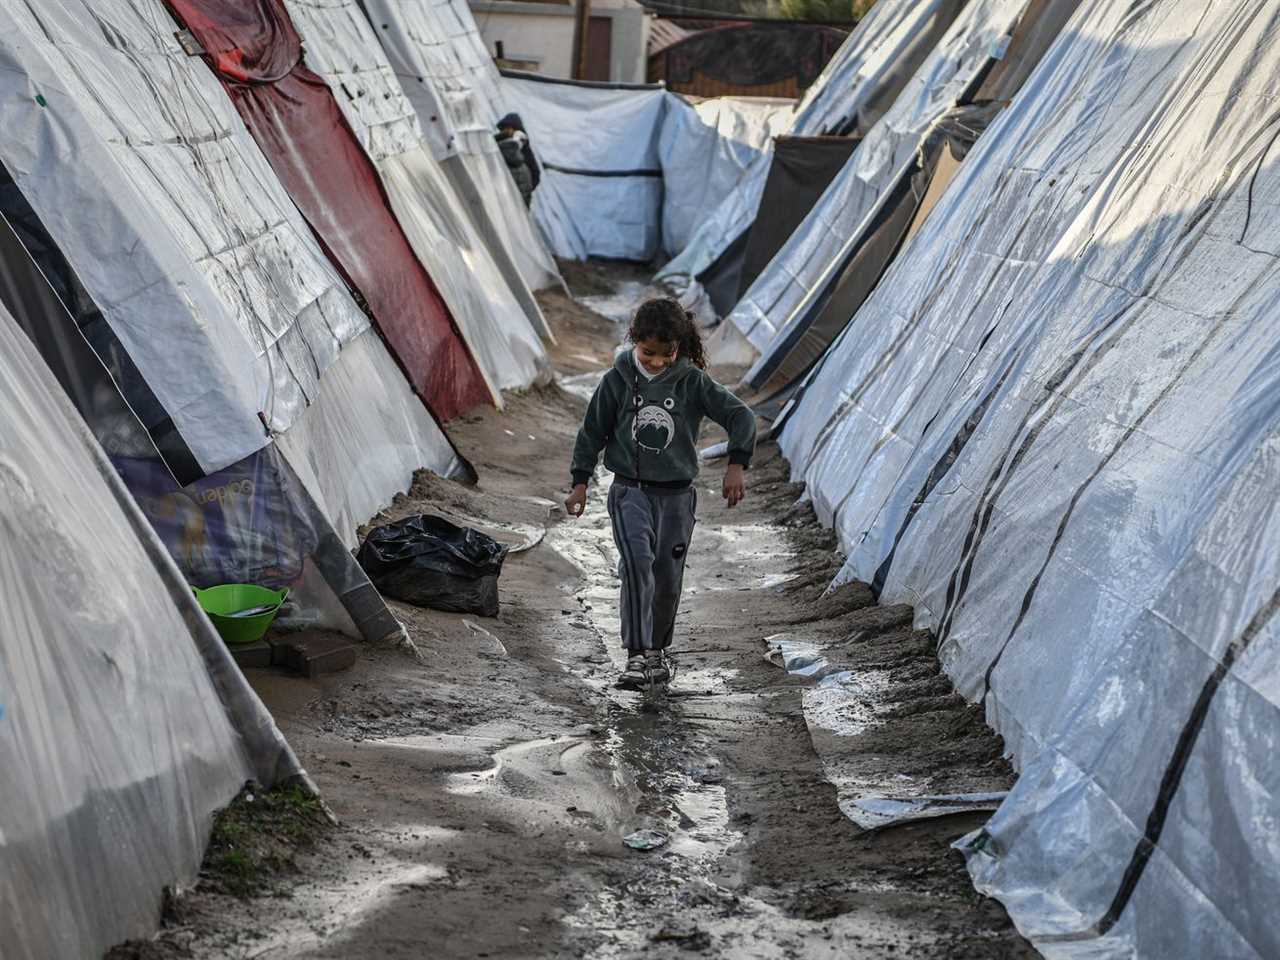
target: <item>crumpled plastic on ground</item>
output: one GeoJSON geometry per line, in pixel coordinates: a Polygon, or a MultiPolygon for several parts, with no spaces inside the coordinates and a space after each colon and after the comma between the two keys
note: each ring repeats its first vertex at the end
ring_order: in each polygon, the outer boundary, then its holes
{"type": "Polygon", "coordinates": [[[782,668],[788,673],[808,677],[817,677],[829,668],[829,664],[816,643],[800,639],[791,634],[781,633],[763,639],[768,648],[764,656],[766,660],[782,668]]]}
{"type": "Polygon", "coordinates": [[[623,838],[623,843],[628,847],[635,850],[644,851],[655,849],[666,845],[669,839],[668,835],[660,831],[649,829],[643,829],[632,833],[623,838]]]}

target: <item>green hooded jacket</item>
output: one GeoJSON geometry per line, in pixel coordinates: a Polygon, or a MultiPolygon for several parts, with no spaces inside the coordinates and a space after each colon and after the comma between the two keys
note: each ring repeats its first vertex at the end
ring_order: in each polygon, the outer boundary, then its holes
{"type": "Polygon", "coordinates": [[[631,348],[619,355],[594,392],[575,442],[571,470],[574,484],[589,482],[603,449],[605,466],[613,473],[636,480],[664,486],[688,485],[698,473],[697,443],[702,419],[706,416],[729,432],[729,463],[749,466],[755,443],[755,419],[749,407],[682,356],[660,375],[649,381],[637,367],[631,348]]]}

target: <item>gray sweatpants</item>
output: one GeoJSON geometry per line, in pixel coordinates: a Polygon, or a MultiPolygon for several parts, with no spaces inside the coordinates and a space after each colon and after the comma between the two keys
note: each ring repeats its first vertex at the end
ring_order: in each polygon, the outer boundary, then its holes
{"type": "Polygon", "coordinates": [[[630,651],[663,649],[671,644],[681,595],[685,561],[695,521],[696,493],[691,485],[687,490],[672,491],[624,486],[615,483],[608,493],[608,507],[615,543],[620,553],[619,576],[621,580],[621,631],[623,645],[630,651]]]}

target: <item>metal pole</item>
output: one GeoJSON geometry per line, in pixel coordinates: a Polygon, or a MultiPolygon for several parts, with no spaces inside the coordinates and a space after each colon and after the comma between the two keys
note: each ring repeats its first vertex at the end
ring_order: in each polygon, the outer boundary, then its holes
{"type": "Polygon", "coordinates": [[[590,0],[577,0],[575,10],[575,18],[573,38],[571,75],[572,79],[586,79],[587,69],[587,46],[588,26],[590,14],[590,0]]]}

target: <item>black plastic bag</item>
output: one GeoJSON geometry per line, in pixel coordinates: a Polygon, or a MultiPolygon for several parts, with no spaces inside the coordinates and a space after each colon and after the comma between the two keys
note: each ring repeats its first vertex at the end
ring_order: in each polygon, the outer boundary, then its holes
{"type": "Polygon", "coordinates": [[[376,588],[386,596],[419,606],[454,612],[467,612],[496,617],[498,611],[498,579],[508,548],[490,537],[473,529],[460,527],[436,516],[421,515],[375,528],[359,549],[357,559],[376,588]]]}

